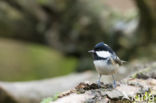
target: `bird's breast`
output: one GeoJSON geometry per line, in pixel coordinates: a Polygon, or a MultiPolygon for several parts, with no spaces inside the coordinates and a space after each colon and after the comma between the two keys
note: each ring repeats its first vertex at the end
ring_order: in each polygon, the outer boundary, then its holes
{"type": "Polygon", "coordinates": [[[101,74],[108,75],[113,74],[117,71],[118,67],[117,65],[108,64],[106,60],[94,60],[94,64],[96,69],[99,74],[101,74]]]}

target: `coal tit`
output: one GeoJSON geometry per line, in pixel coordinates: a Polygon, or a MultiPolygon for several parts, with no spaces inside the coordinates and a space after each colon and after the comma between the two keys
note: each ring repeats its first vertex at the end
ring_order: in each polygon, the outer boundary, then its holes
{"type": "Polygon", "coordinates": [[[98,71],[99,77],[97,82],[99,87],[101,85],[100,82],[101,84],[100,80],[102,75],[112,75],[113,81],[113,88],[117,87],[116,86],[116,82],[113,75],[118,69],[120,64],[121,65],[122,65],[124,61],[120,60],[120,59],[112,49],[112,48],[108,46],[108,45],[103,42],[99,42],[101,43],[96,44],[93,50],[87,51],[93,54],[94,61],[93,62],[95,66],[97,73],[98,71]]]}

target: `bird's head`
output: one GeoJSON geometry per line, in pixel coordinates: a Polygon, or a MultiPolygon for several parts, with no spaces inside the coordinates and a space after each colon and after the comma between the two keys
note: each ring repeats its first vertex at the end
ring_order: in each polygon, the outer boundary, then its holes
{"type": "Polygon", "coordinates": [[[89,53],[93,53],[94,57],[94,59],[103,59],[101,58],[105,59],[109,57],[112,57],[110,56],[114,54],[114,52],[108,45],[103,42],[101,42],[95,45],[93,50],[88,51],[89,53]]]}

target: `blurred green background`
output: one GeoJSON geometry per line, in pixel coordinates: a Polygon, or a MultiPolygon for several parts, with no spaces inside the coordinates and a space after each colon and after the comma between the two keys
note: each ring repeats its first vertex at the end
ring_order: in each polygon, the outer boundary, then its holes
{"type": "Polygon", "coordinates": [[[87,51],[93,48],[96,43],[103,41],[112,47],[117,53],[121,59],[128,61],[132,61],[136,59],[148,61],[156,61],[156,47],[155,43],[156,39],[156,5],[154,0],[132,0],[134,1],[126,0],[75,0],[0,0],[0,81],[23,81],[41,79],[59,76],[68,74],[74,72],[81,72],[93,69],[91,54],[90,56],[87,51]]]}
{"type": "Polygon", "coordinates": [[[68,57],[68,58],[62,55],[59,51],[53,50],[45,46],[35,44],[23,43],[11,40],[7,40],[1,39],[0,44],[1,51],[0,52],[0,63],[1,67],[0,72],[0,79],[3,80],[14,81],[14,80],[18,81],[27,80],[38,79],[51,77],[63,75],[73,72],[75,67],[76,67],[77,59],[73,57],[68,57]]]}

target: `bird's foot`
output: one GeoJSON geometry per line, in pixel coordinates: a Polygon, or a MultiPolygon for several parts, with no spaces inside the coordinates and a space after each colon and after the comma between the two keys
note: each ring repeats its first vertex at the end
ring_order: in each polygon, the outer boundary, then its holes
{"type": "Polygon", "coordinates": [[[117,86],[115,79],[113,82],[113,88],[116,88],[117,86]]]}
{"type": "Polygon", "coordinates": [[[101,82],[99,81],[97,81],[97,84],[100,89],[101,86],[101,82]]]}

